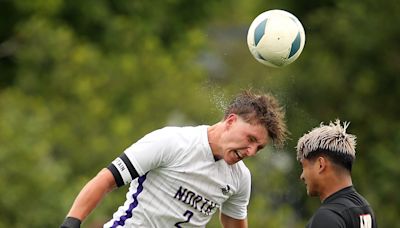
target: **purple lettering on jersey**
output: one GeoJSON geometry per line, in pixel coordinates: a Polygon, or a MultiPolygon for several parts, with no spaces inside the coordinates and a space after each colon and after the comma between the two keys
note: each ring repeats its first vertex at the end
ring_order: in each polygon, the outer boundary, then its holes
{"type": "Polygon", "coordinates": [[[207,203],[210,201],[208,199],[204,198],[204,202],[205,201],[200,209],[201,210],[203,210],[204,206],[208,204],[207,203]]]}
{"type": "Polygon", "coordinates": [[[178,198],[180,201],[185,194],[187,190],[188,189],[183,189],[182,186],[180,186],[174,197],[175,198],[179,197],[178,198]]]}
{"type": "Polygon", "coordinates": [[[126,220],[132,217],[132,213],[133,209],[137,207],[138,203],[138,199],[137,198],[139,194],[143,191],[143,184],[146,179],[147,172],[146,174],[138,178],[138,184],[136,194],[135,192],[132,196],[133,200],[129,207],[126,211],[126,215],[121,216],[119,220],[114,221],[112,228],[114,228],[118,226],[124,226],[126,220]]]}
{"type": "Polygon", "coordinates": [[[184,203],[189,204],[190,204],[191,200],[193,197],[194,195],[195,197],[195,193],[191,191],[188,191],[184,200],[183,201],[184,203]]]}
{"type": "Polygon", "coordinates": [[[219,204],[212,201],[192,191],[187,189],[180,186],[175,195],[174,198],[188,205],[206,215],[209,215],[214,213],[220,206],[219,204]]]}
{"type": "Polygon", "coordinates": [[[199,195],[197,195],[194,199],[192,205],[191,206],[196,209],[198,209],[197,206],[197,204],[203,200],[203,197],[199,195]]]}
{"type": "Polygon", "coordinates": [[[217,205],[217,204],[211,201],[210,204],[210,206],[209,204],[205,211],[206,214],[210,214],[212,211],[217,205]]]}

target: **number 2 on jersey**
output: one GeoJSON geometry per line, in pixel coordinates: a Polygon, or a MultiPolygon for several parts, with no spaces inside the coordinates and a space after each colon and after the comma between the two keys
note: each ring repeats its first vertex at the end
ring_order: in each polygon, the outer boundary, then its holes
{"type": "Polygon", "coordinates": [[[175,223],[175,227],[182,228],[180,225],[186,223],[188,223],[192,217],[193,216],[193,212],[189,210],[186,210],[184,214],[182,214],[186,217],[187,215],[187,217],[186,221],[183,221],[175,223]]]}

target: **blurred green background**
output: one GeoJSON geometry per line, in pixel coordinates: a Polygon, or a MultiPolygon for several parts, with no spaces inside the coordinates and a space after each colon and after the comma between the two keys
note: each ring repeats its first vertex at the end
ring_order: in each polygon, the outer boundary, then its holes
{"type": "MultiPolygon", "coordinates": [[[[285,106],[288,126],[291,132],[290,139],[282,151],[267,149],[256,157],[245,161],[253,174],[253,191],[248,215],[250,227],[303,227],[319,204],[318,198],[308,198],[303,185],[299,179],[300,167],[295,158],[295,146],[298,138],[313,127],[337,118],[351,122],[349,131],[358,136],[357,158],[353,173],[354,186],[371,202],[381,227],[400,227],[398,217],[400,213],[400,167],[398,158],[400,149],[400,25],[400,3],[395,0],[322,0],[318,1],[260,0],[219,0],[155,0],[151,1],[97,0],[74,1],[52,0],[0,0],[0,227],[58,227],[67,213],[75,197],[84,184],[132,143],[148,132],[167,125],[212,124],[220,120],[222,108],[232,96],[248,88],[274,93],[285,106]],[[295,63],[280,69],[266,67],[256,61],[247,49],[246,36],[248,27],[254,18],[263,11],[277,8],[286,10],[297,16],[303,24],[306,32],[306,44],[302,54],[295,63]]],[[[124,200],[127,186],[112,192],[85,221],[83,227],[100,227],[124,200]]],[[[219,227],[218,216],[214,216],[208,227],[219,227]]]]}

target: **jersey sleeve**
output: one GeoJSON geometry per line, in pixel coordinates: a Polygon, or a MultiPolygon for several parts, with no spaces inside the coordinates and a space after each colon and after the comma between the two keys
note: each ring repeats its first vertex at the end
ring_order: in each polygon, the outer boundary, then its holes
{"type": "Polygon", "coordinates": [[[222,213],[230,217],[237,219],[243,219],[247,218],[247,209],[249,202],[251,190],[251,175],[249,170],[245,167],[244,171],[237,186],[238,188],[237,192],[228,198],[228,200],[223,203],[221,207],[221,213],[222,213]]]}
{"type": "Polygon", "coordinates": [[[129,183],[134,179],[139,176],[139,175],[129,159],[125,153],[122,154],[117,158],[107,167],[111,172],[114,177],[117,187],[120,187],[129,183]]]}
{"type": "Polygon", "coordinates": [[[307,228],[346,228],[346,225],[344,220],[336,213],[328,209],[321,209],[321,208],[317,210],[317,211],[313,216],[307,226],[307,228]]]}
{"type": "Polygon", "coordinates": [[[137,177],[143,175],[149,171],[158,167],[166,166],[177,156],[173,149],[174,141],[174,135],[166,129],[161,129],[148,134],[129,147],[107,167],[112,173],[116,181],[118,187],[128,184],[137,177]]]}

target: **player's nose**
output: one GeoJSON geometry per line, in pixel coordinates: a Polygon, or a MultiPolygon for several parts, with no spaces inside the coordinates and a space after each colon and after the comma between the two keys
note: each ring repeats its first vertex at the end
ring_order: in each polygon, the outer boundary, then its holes
{"type": "Polygon", "coordinates": [[[257,146],[249,146],[246,151],[246,156],[251,157],[251,156],[255,156],[257,152],[257,146]]]}
{"type": "Polygon", "coordinates": [[[305,180],[303,172],[302,172],[300,176],[300,180],[304,182],[305,182],[305,180]]]}

